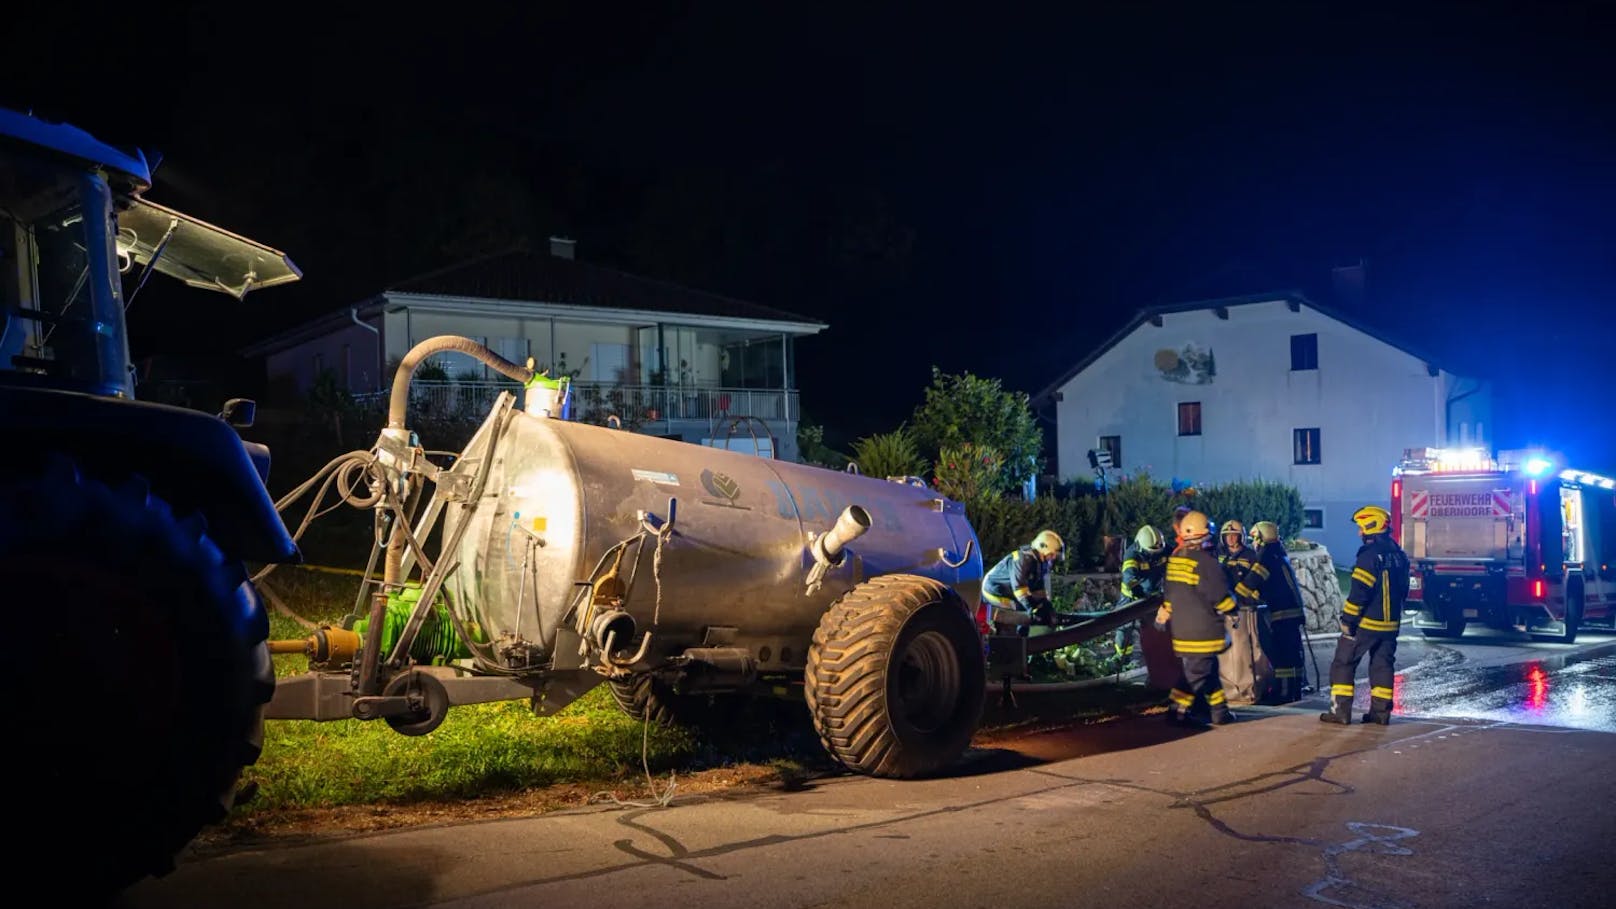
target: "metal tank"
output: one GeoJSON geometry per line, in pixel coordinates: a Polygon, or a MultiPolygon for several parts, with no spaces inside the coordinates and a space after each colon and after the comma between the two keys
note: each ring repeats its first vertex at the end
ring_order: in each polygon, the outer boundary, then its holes
{"type": "MultiPolygon", "coordinates": [[[[482,496],[467,516],[457,553],[462,568],[448,582],[452,595],[492,637],[534,644],[541,658],[552,657],[558,634],[591,601],[586,583],[617,560],[613,547],[627,540],[647,539],[624,548],[617,575],[635,578],[619,609],[653,639],[642,659],[656,660],[714,640],[749,651],[760,672],[802,670],[810,638],[830,604],[857,582],[872,576],[902,573],[935,579],[955,589],[966,602],[975,603],[984,570],[974,535],[961,505],[922,485],[878,479],[589,425],[537,417],[512,409],[498,437],[482,496]],[[806,582],[818,563],[811,544],[851,508],[863,509],[869,524],[849,545],[850,557],[826,569],[824,582],[811,592],[806,582]],[[662,540],[659,569],[654,538],[640,534],[672,517],[672,532],[662,540]]],[[[465,460],[482,460],[484,451],[467,450],[465,460]]],[[[478,434],[484,450],[493,432],[478,434]]]]}

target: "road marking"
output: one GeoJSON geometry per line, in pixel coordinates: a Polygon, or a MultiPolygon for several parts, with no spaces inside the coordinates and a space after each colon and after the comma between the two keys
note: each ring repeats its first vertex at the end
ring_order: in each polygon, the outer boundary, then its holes
{"type": "Polygon", "coordinates": [[[1344,843],[1330,846],[1323,851],[1326,872],[1325,877],[1303,889],[1302,895],[1319,902],[1351,909],[1392,909],[1404,905],[1389,897],[1361,888],[1340,869],[1339,856],[1349,852],[1360,851],[1383,855],[1412,855],[1413,851],[1397,842],[1420,834],[1417,830],[1397,826],[1358,822],[1348,822],[1346,827],[1359,836],[1344,843]]]}

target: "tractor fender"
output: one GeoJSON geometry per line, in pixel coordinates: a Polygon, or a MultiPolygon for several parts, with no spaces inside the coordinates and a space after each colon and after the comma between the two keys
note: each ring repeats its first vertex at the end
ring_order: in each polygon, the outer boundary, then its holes
{"type": "Polygon", "coordinates": [[[268,447],[243,441],[233,428],[213,414],[166,405],[53,389],[0,385],[0,436],[11,443],[0,447],[0,464],[14,467],[33,462],[52,451],[68,454],[90,472],[108,482],[139,474],[178,511],[197,511],[206,519],[210,538],[233,559],[266,563],[297,563],[302,556],[277,511],[266,486],[269,466],[268,447]]]}

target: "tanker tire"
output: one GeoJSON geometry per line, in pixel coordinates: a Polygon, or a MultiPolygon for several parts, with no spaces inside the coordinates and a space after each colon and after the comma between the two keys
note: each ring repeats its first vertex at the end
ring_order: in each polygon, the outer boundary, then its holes
{"type": "Polygon", "coordinates": [[[805,670],[805,695],[813,722],[827,753],[850,770],[878,777],[911,778],[935,773],[960,759],[980,723],[985,695],[985,665],[981,639],[960,598],[948,586],[925,577],[894,574],[869,579],[841,597],[824,615],[814,635],[805,670]]]}
{"type": "Polygon", "coordinates": [[[16,726],[14,815],[27,827],[13,855],[22,868],[70,867],[52,886],[63,903],[102,902],[149,875],[168,874],[176,857],[206,825],[222,820],[233,804],[242,768],[257,761],[263,742],[263,709],[275,690],[274,670],[266,645],[268,617],[241,564],[227,559],[209,539],[200,515],[179,520],[138,476],[113,488],[81,473],[72,460],[57,454],[39,471],[0,479],[0,575],[18,627],[12,650],[21,660],[22,693],[13,702],[22,722],[16,726]]]}
{"type": "Polygon", "coordinates": [[[682,726],[709,729],[723,726],[734,721],[744,705],[745,695],[740,693],[720,694],[678,694],[668,683],[649,675],[638,675],[626,680],[608,680],[608,687],[619,708],[634,720],[646,720],[663,727],[682,726]]]}

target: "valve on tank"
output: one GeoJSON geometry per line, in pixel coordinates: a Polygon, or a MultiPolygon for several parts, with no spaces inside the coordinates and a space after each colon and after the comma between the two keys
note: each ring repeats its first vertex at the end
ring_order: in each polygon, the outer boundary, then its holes
{"type": "Polygon", "coordinates": [[[831,530],[812,539],[809,548],[815,561],[806,581],[808,595],[817,592],[830,569],[841,566],[845,558],[844,551],[848,543],[861,536],[870,529],[872,521],[868,511],[859,505],[850,505],[842,512],[831,530]]]}

